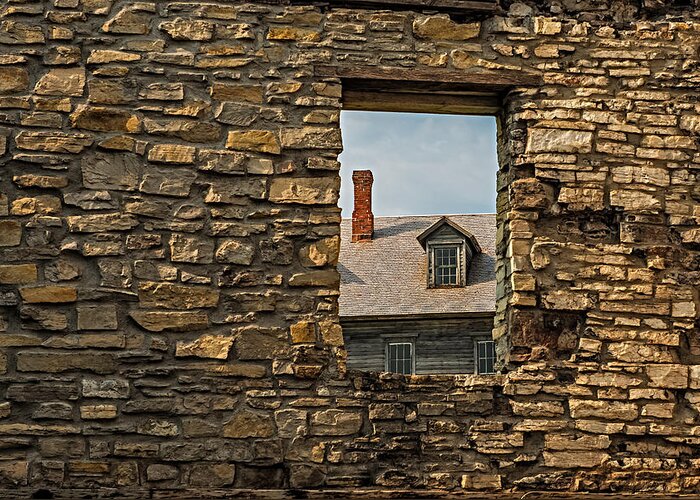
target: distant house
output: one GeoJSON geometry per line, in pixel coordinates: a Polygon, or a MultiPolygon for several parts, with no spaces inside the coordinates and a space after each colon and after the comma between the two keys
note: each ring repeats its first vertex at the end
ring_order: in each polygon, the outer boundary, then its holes
{"type": "Polygon", "coordinates": [[[435,374],[494,373],[495,350],[491,335],[495,310],[495,214],[483,214],[383,217],[373,217],[371,205],[372,172],[356,170],[353,174],[355,204],[352,220],[343,220],[341,226],[341,246],[339,266],[341,276],[340,297],[340,316],[347,351],[349,368],[370,371],[388,371],[406,374],[435,374]]]}

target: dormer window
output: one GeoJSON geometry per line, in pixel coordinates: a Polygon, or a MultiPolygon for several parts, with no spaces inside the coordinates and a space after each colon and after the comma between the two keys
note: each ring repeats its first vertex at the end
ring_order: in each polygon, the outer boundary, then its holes
{"type": "Polygon", "coordinates": [[[426,251],[427,257],[427,284],[429,288],[464,287],[467,283],[469,265],[474,255],[482,251],[473,235],[445,217],[442,218],[421,234],[417,239],[426,251]]]}
{"type": "Polygon", "coordinates": [[[453,244],[439,244],[430,246],[432,253],[432,286],[461,286],[464,282],[461,261],[461,245],[453,244]]]}

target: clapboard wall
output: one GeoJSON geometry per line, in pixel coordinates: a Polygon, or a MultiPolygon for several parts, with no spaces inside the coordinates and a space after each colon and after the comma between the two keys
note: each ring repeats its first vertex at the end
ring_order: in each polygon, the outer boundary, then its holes
{"type": "Polygon", "coordinates": [[[474,342],[478,340],[490,340],[493,323],[493,314],[460,317],[442,317],[436,316],[424,319],[341,319],[343,334],[348,355],[348,368],[366,371],[385,371],[386,342],[413,341],[415,346],[416,360],[415,364],[416,374],[459,374],[474,373],[474,342]]]}

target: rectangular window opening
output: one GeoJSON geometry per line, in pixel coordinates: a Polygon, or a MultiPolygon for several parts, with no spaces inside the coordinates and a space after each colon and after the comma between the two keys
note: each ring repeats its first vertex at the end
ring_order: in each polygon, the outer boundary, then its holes
{"type": "Polygon", "coordinates": [[[494,374],[496,365],[495,343],[489,339],[494,325],[496,294],[496,177],[499,166],[496,142],[499,137],[496,117],[501,110],[499,91],[457,85],[458,91],[452,92],[448,85],[439,85],[439,91],[430,91],[429,82],[385,81],[352,78],[343,82],[343,107],[341,118],[344,151],[341,155],[341,249],[338,268],[341,275],[339,310],[349,370],[385,371],[403,374],[494,374]]]}
{"type": "Polygon", "coordinates": [[[387,343],[387,364],[386,371],[408,375],[413,374],[414,358],[414,351],[412,343],[404,342],[398,343],[387,343]]]}

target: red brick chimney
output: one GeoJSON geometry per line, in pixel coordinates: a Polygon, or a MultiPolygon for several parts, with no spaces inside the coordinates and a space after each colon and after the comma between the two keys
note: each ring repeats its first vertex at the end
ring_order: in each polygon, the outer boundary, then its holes
{"type": "Polygon", "coordinates": [[[352,242],[365,241],[371,240],[374,232],[374,219],[372,211],[372,193],[373,176],[371,170],[355,170],[352,175],[354,187],[354,207],[352,215],[352,242]]]}

